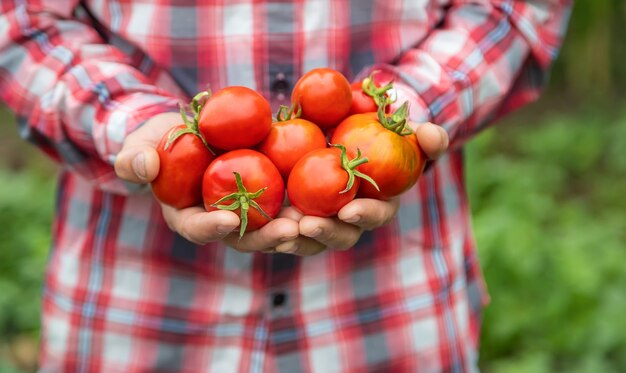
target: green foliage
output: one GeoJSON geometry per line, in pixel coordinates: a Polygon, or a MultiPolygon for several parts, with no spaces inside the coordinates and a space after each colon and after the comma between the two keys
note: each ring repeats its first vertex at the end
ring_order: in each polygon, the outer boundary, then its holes
{"type": "Polygon", "coordinates": [[[39,326],[39,302],[45,262],[50,241],[51,220],[53,205],[53,184],[52,179],[28,173],[9,172],[0,169],[0,246],[0,340],[25,332],[36,332],[39,326]]]}
{"type": "Polygon", "coordinates": [[[0,373],[22,373],[22,370],[21,370],[17,368],[12,364],[7,361],[0,360],[0,373]]]}
{"type": "Polygon", "coordinates": [[[18,138],[11,116],[0,107],[0,188],[0,373],[32,371],[35,348],[40,326],[40,303],[45,264],[48,254],[54,198],[54,188],[56,167],[33,147],[27,145],[18,138]],[[25,351],[24,340],[32,341],[29,348],[25,351]]]}
{"type": "Polygon", "coordinates": [[[574,0],[574,8],[566,38],[561,53],[561,58],[556,63],[551,84],[551,95],[560,99],[565,98],[588,102],[590,100],[601,102],[615,94],[623,93],[626,86],[626,70],[623,65],[626,60],[626,45],[623,41],[623,25],[626,18],[626,3],[622,0],[574,0]]]}
{"type": "Polygon", "coordinates": [[[626,113],[612,116],[594,108],[591,112],[552,113],[535,120],[527,113],[478,137],[468,147],[468,180],[477,239],[492,302],[486,311],[481,356],[485,370],[500,372],[589,372],[626,370],[626,299],[623,295],[626,284],[626,200],[622,197],[626,180],[626,162],[623,153],[626,143],[626,113]]]}
{"type": "Polygon", "coordinates": [[[473,140],[468,146],[468,181],[479,250],[492,301],[485,315],[481,353],[482,366],[487,372],[599,372],[626,371],[626,322],[623,317],[626,306],[626,200],[624,196],[626,181],[626,113],[616,111],[626,87],[626,45],[623,41],[623,26],[626,15],[626,3],[622,0],[576,0],[568,32],[560,58],[555,65],[550,86],[543,100],[541,115],[532,115],[529,109],[473,140]]]}

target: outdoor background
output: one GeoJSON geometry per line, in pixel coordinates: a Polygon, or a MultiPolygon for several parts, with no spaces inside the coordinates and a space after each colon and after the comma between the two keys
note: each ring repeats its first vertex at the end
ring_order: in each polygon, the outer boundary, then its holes
{"type": "MultiPolygon", "coordinates": [[[[492,301],[485,314],[481,353],[481,366],[485,372],[626,372],[626,150],[626,44],[623,27],[626,22],[626,2],[622,0],[577,0],[565,46],[553,72],[550,87],[540,102],[522,109],[492,129],[485,131],[468,145],[467,170],[476,235],[492,301]]],[[[55,167],[35,149],[19,139],[11,116],[0,108],[0,373],[33,371],[37,350],[41,282],[50,239],[49,235],[55,188],[55,167]]]]}

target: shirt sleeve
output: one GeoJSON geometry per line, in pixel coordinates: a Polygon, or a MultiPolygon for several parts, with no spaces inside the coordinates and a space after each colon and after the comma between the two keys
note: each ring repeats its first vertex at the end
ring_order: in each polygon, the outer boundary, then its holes
{"type": "Polygon", "coordinates": [[[177,111],[178,97],[156,87],[147,76],[131,65],[130,57],[105,42],[93,27],[73,17],[79,0],[53,1],[0,1],[0,98],[16,115],[21,135],[41,148],[53,158],[106,190],[122,193],[130,193],[131,186],[116,177],[112,166],[126,136],[151,117],[162,112],[177,111]]]}
{"type": "Polygon", "coordinates": [[[394,80],[399,103],[409,100],[412,120],[419,123],[429,121],[442,126],[449,134],[452,147],[458,146],[499,117],[536,99],[545,85],[550,67],[556,56],[565,32],[571,9],[571,0],[545,0],[525,1],[503,0],[452,0],[440,26],[418,45],[404,53],[396,65],[378,64],[359,75],[364,75],[373,70],[378,70],[377,80],[381,82],[394,80]]]}

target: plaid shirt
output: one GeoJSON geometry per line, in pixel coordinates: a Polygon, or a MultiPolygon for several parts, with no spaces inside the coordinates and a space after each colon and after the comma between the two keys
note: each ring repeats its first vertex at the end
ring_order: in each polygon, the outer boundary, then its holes
{"type": "Polygon", "coordinates": [[[487,299],[472,237],[463,172],[462,143],[503,114],[536,98],[558,49],[571,6],[568,0],[437,0],[167,1],[111,0],[0,1],[0,98],[16,113],[21,133],[62,165],[51,252],[44,289],[41,370],[45,372],[249,372],[475,371],[481,309],[487,299]],[[320,65],[337,69],[353,80],[377,68],[398,82],[398,96],[410,100],[413,121],[428,120],[443,126],[452,138],[451,148],[403,197],[396,221],[364,235],[354,249],[303,258],[287,255],[243,254],[217,243],[197,248],[169,230],[152,195],[117,179],[111,166],[126,136],[154,114],[175,110],[177,102],[209,85],[215,90],[228,85],[246,85],[264,94],[275,107],[288,101],[292,84],[305,72],[320,65]]]}

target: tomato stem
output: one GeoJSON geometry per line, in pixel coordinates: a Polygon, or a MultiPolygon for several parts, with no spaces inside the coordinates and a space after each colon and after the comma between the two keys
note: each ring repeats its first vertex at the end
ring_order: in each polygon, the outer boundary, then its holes
{"type": "Polygon", "coordinates": [[[382,104],[389,105],[395,102],[395,99],[393,99],[388,95],[388,91],[393,88],[393,80],[385,85],[380,87],[376,86],[374,80],[374,76],[380,72],[377,70],[372,72],[369,76],[363,79],[361,88],[364,93],[369,96],[373,99],[376,105],[380,107],[382,104]]]}
{"type": "Polygon", "coordinates": [[[262,188],[254,193],[249,193],[243,184],[240,174],[237,172],[233,172],[235,178],[238,191],[223,197],[211,205],[211,206],[221,210],[235,211],[235,210],[240,209],[240,214],[241,222],[239,236],[240,239],[244,234],[248,224],[248,212],[251,207],[258,211],[262,216],[269,220],[273,219],[265,213],[258,203],[254,200],[266,191],[267,187],[262,188]],[[234,202],[229,205],[220,205],[220,203],[234,199],[234,202]]]}
{"type": "Polygon", "coordinates": [[[406,101],[390,115],[385,114],[387,103],[385,102],[378,106],[378,111],[377,113],[379,122],[387,129],[399,135],[404,136],[412,134],[413,132],[408,125],[408,121],[407,119],[409,112],[409,105],[408,101],[406,101]]]}
{"type": "Polygon", "coordinates": [[[276,115],[276,122],[284,122],[291,119],[300,117],[302,112],[302,108],[300,104],[295,102],[289,107],[284,105],[280,105],[276,115]],[[297,111],[294,113],[297,107],[297,111]]]}
{"type": "Polygon", "coordinates": [[[163,149],[166,150],[173,145],[176,140],[185,134],[192,134],[200,138],[205,147],[210,151],[212,155],[216,155],[216,154],[206,141],[199,131],[198,126],[199,114],[203,105],[206,100],[202,97],[210,97],[210,91],[200,93],[193,98],[190,105],[191,111],[194,113],[193,120],[189,119],[186,108],[181,104],[179,102],[179,112],[186,127],[175,132],[170,135],[163,149]]]}
{"type": "Polygon", "coordinates": [[[375,181],[367,175],[362,173],[355,168],[362,164],[369,162],[367,157],[362,157],[361,151],[357,147],[357,155],[354,159],[350,160],[348,159],[347,152],[345,146],[338,144],[329,144],[332,146],[340,149],[341,153],[340,157],[341,161],[341,166],[345,169],[348,174],[348,181],[344,190],[339,193],[342,194],[347,192],[354,186],[355,177],[359,177],[366,180],[370,183],[379,191],[379,188],[375,181]]]}
{"type": "Polygon", "coordinates": [[[193,97],[191,103],[191,108],[194,115],[194,117],[199,116],[201,110],[204,105],[209,98],[211,97],[212,93],[209,87],[207,90],[202,92],[200,92],[193,97]]]}

